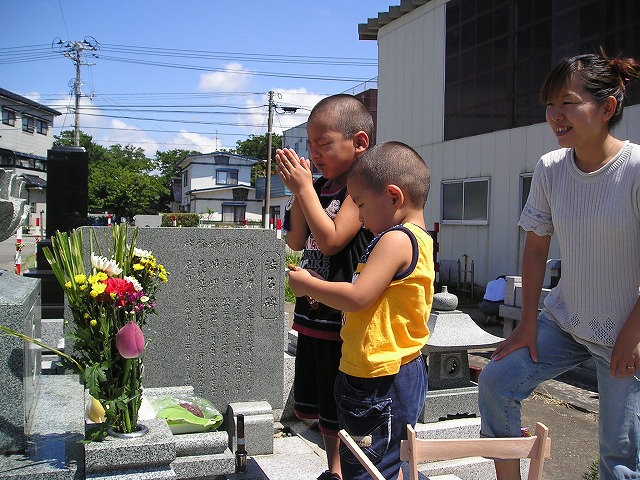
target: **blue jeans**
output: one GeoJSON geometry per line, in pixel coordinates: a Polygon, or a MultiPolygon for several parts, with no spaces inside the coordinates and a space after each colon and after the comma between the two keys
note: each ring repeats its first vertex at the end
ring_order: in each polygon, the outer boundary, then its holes
{"type": "MultiPolygon", "coordinates": [[[[335,392],[340,427],[345,429],[359,444],[367,456],[376,466],[387,480],[396,479],[402,463],[400,459],[400,441],[407,438],[407,424],[415,425],[424,406],[427,387],[427,377],[425,361],[421,355],[401,367],[396,375],[371,378],[355,377],[339,372],[336,379],[335,392]]],[[[342,476],[344,480],[361,480],[370,479],[369,474],[345,445],[341,442],[340,453],[342,476]]]]}
{"type": "Polygon", "coordinates": [[[491,360],[479,376],[479,408],[481,416],[481,436],[492,437],[509,437],[520,436],[521,420],[521,401],[528,397],[538,384],[555,377],[591,358],[595,361],[599,394],[599,447],[600,453],[599,480],[630,479],[640,479],[640,382],[633,377],[629,378],[610,377],[609,362],[591,352],[559,327],[556,322],[540,314],[538,318],[537,339],[538,363],[532,361],[528,349],[524,348],[515,351],[499,361],[491,360]]]}

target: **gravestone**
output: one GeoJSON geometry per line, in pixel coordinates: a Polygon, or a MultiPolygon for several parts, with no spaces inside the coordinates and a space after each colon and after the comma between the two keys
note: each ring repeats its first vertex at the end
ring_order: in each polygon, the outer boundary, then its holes
{"type": "MultiPolygon", "coordinates": [[[[40,351],[30,345],[26,346],[23,341],[15,337],[0,334],[0,414],[0,453],[22,452],[25,448],[27,435],[32,422],[40,383],[40,351]]],[[[33,337],[40,336],[40,285],[38,280],[23,278],[0,268],[0,325],[33,337]]],[[[9,238],[24,221],[28,212],[28,206],[23,196],[24,182],[20,180],[11,172],[0,168],[0,242],[9,238]]]]}
{"type": "Polygon", "coordinates": [[[46,237],[37,244],[36,253],[36,259],[37,269],[30,270],[24,275],[41,279],[42,291],[42,318],[49,319],[59,319],[63,317],[64,293],[45,257],[43,251],[45,247],[51,248],[50,237],[58,231],[69,232],[74,229],[87,224],[88,204],[88,155],[83,147],[73,147],[55,146],[47,152],[47,185],[46,200],[47,204],[46,227],[46,237]]]}
{"type": "MultiPolygon", "coordinates": [[[[33,420],[40,381],[40,349],[16,337],[0,334],[0,408],[0,453],[4,454],[24,451],[28,434],[33,420]]],[[[0,325],[36,338],[40,336],[40,280],[22,277],[0,269],[0,325]]]]}
{"type": "MultiPolygon", "coordinates": [[[[285,254],[283,241],[276,238],[276,231],[257,229],[210,229],[161,227],[139,229],[136,247],[150,251],[169,272],[169,281],[161,286],[157,297],[158,315],[150,315],[143,330],[148,344],[144,356],[143,387],[165,387],[193,385],[195,394],[210,400],[221,413],[226,412],[228,403],[266,400],[275,409],[282,408],[283,377],[282,328],[284,309],[284,280],[285,254]]],[[[102,243],[109,229],[105,227],[82,227],[88,249],[88,230],[93,229],[102,243]]]]}

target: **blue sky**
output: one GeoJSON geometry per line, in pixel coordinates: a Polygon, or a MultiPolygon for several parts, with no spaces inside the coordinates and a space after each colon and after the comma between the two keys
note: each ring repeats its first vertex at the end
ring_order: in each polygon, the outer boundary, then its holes
{"type": "Polygon", "coordinates": [[[27,0],[13,3],[3,9],[3,40],[0,50],[1,87],[52,107],[63,113],[54,122],[54,134],[74,126],[72,84],[75,77],[74,63],[64,55],[57,41],[72,42],[87,40],[98,50],[83,50],[81,73],[83,94],[92,97],[82,99],[80,127],[104,147],[116,143],[138,145],[150,156],[174,148],[194,149],[206,153],[222,148],[234,148],[237,140],[267,132],[267,92],[274,91],[277,108],[273,123],[275,133],[305,121],[310,109],[324,96],[352,89],[377,76],[377,42],[358,40],[357,26],[400,1],[362,0],[274,0],[270,1],[192,0],[116,0],[98,1],[60,0],[27,0]],[[282,106],[298,107],[296,114],[282,114],[282,106]]]}

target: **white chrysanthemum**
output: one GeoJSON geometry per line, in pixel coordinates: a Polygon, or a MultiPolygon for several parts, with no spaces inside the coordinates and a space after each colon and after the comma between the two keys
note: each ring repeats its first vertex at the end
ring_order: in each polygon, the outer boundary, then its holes
{"type": "Polygon", "coordinates": [[[98,270],[102,271],[111,277],[119,275],[122,271],[115,260],[111,260],[104,257],[95,255],[91,255],[91,261],[92,267],[98,270]]]}
{"type": "Polygon", "coordinates": [[[147,250],[140,249],[136,247],[134,247],[134,251],[133,252],[134,256],[141,258],[147,258],[152,256],[152,252],[147,250]]]}
{"type": "Polygon", "coordinates": [[[133,284],[134,288],[136,292],[142,290],[142,287],[138,281],[138,280],[133,277],[129,276],[126,276],[123,278],[133,284]]]}

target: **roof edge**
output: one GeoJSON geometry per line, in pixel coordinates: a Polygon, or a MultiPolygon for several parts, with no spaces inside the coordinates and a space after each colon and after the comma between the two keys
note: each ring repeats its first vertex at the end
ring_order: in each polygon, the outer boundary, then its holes
{"type": "Polygon", "coordinates": [[[400,5],[390,6],[388,12],[379,12],[378,17],[369,18],[366,23],[358,24],[358,32],[360,40],[377,40],[379,29],[404,15],[429,2],[431,0],[401,0],[400,5]]]}

